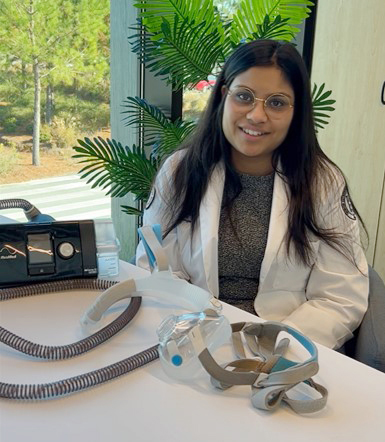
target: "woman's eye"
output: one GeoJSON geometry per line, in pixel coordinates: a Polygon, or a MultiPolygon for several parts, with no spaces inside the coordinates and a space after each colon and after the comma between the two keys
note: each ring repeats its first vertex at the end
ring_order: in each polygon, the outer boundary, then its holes
{"type": "Polygon", "coordinates": [[[236,95],[238,99],[239,100],[243,102],[254,102],[253,97],[250,93],[246,92],[240,92],[236,95]]]}
{"type": "Polygon", "coordinates": [[[280,107],[284,105],[284,104],[281,100],[277,99],[276,100],[272,100],[269,102],[271,106],[276,107],[280,107]]]}
{"type": "Polygon", "coordinates": [[[271,108],[278,108],[285,107],[289,106],[289,100],[284,97],[270,97],[272,98],[268,99],[267,106],[271,108]]]}

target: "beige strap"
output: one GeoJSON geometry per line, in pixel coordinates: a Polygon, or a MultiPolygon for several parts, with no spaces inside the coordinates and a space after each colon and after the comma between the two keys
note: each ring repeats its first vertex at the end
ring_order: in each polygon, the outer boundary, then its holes
{"type": "Polygon", "coordinates": [[[278,335],[281,331],[287,331],[287,327],[282,324],[272,322],[258,323],[249,323],[241,322],[232,324],[232,340],[235,353],[239,359],[231,362],[223,366],[219,366],[206,348],[196,348],[200,361],[211,376],[211,382],[215,387],[223,390],[235,385],[251,385],[252,391],[252,403],[256,408],[270,410],[277,408],[281,402],[287,403],[296,413],[310,413],[320,410],[326,405],[328,393],[326,388],[314,382],[311,377],[318,372],[318,362],[313,358],[303,363],[295,363],[283,357],[289,345],[289,339],[285,338],[276,343],[278,335]],[[287,392],[302,382],[303,382],[320,394],[319,398],[302,400],[289,398],[287,392]],[[253,359],[246,358],[244,341],[250,351],[257,358],[253,359]]]}

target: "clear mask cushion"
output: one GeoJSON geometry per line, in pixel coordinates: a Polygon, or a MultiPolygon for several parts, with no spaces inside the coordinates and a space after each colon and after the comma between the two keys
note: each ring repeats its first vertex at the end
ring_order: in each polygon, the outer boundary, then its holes
{"type": "Polygon", "coordinates": [[[231,334],[231,327],[227,318],[221,315],[202,313],[189,313],[178,316],[172,315],[166,318],[160,325],[157,330],[159,341],[159,353],[162,366],[167,375],[174,379],[186,381],[196,376],[200,372],[202,367],[189,334],[194,328],[199,327],[205,345],[210,351],[214,351],[230,340],[231,334]]]}

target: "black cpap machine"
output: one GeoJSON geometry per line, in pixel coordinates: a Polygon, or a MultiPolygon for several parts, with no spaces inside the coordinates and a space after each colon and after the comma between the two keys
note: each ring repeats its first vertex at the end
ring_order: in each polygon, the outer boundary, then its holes
{"type": "Polygon", "coordinates": [[[84,278],[90,278],[114,276],[118,275],[118,260],[119,244],[116,238],[112,222],[108,220],[90,220],[57,222],[50,216],[41,214],[28,200],[17,200],[0,200],[0,209],[19,208],[23,209],[29,222],[25,223],[15,223],[11,220],[0,220],[0,287],[12,287],[37,282],[43,282],[63,279],[84,278]]]}

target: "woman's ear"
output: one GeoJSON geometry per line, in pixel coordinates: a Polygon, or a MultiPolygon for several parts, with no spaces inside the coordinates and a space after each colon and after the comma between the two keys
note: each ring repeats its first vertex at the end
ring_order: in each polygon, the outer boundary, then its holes
{"type": "Polygon", "coordinates": [[[222,97],[228,92],[228,89],[226,85],[224,85],[221,87],[221,91],[222,97]]]}

